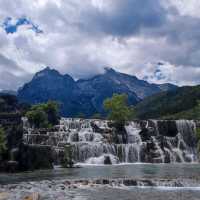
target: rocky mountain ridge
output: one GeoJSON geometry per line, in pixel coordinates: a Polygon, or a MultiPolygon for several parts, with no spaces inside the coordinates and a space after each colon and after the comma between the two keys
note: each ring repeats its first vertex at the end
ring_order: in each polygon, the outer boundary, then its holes
{"type": "MultiPolygon", "coordinates": [[[[67,74],[63,75],[57,71],[48,67],[43,70],[35,74],[33,78],[30,82],[25,84],[18,92],[18,98],[22,101],[27,102],[33,104],[45,102],[51,99],[60,102],[61,106],[61,114],[64,116],[68,116],[73,117],[82,114],[87,117],[92,115],[98,113],[104,114],[103,105],[103,101],[107,98],[111,97],[115,93],[119,94],[126,93],[128,97],[129,104],[134,105],[141,101],[143,99],[154,94],[156,94],[162,91],[161,85],[151,84],[134,76],[118,72],[111,68],[105,68],[105,73],[97,75],[89,79],[84,79],[75,81],[71,76],[67,74]]],[[[165,91],[166,90],[170,90],[176,88],[176,86],[171,87],[171,84],[167,87],[163,87],[165,91]]]]}

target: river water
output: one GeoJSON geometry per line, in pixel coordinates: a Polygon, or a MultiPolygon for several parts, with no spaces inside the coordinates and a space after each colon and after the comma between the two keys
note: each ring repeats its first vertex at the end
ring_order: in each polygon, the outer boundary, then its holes
{"type": "Polygon", "coordinates": [[[53,170],[47,170],[23,173],[15,174],[0,174],[0,200],[2,191],[7,200],[18,200],[22,199],[27,195],[37,191],[40,194],[41,200],[63,200],[67,199],[74,200],[99,200],[103,199],[114,200],[161,200],[200,200],[200,164],[133,164],[131,165],[99,166],[85,166],[81,168],[67,169],[56,168],[53,170]],[[128,180],[130,181],[123,182],[123,180],[128,180]]]}

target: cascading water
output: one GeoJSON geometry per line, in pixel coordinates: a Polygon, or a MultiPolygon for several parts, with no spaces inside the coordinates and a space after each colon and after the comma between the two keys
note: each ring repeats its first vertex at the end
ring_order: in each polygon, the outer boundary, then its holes
{"type": "Polygon", "coordinates": [[[191,162],[195,162],[197,159],[197,148],[195,148],[196,146],[196,135],[195,133],[196,129],[196,125],[194,121],[184,120],[178,120],[177,122],[176,120],[177,128],[179,133],[178,136],[179,138],[178,143],[178,147],[179,149],[183,149],[183,153],[186,154],[186,158],[191,160],[191,162]],[[187,140],[188,146],[186,143],[187,140]]]}
{"type": "Polygon", "coordinates": [[[52,130],[51,131],[47,130],[46,133],[38,131],[38,132],[33,129],[28,128],[26,119],[26,123],[24,135],[24,142],[33,145],[51,145],[56,155],[55,163],[59,163],[60,157],[64,155],[64,146],[69,143],[72,147],[72,152],[75,163],[98,164],[138,163],[136,162],[159,163],[182,162],[193,162],[197,161],[196,145],[195,141],[195,123],[192,121],[183,120],[175,121],[155,121],[155,120],[128,122],[124,128],[126,136],[126,142],[122,143],[120,139],[116,140],[116,135],[119,139],[121,136],[109,121],[103,120],[72,119],[62,118],[59,125],[52,130]]]}

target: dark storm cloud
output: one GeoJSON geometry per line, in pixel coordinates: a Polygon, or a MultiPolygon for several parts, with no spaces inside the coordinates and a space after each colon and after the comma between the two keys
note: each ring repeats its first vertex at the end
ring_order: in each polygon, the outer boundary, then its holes
{"type": "Polygon", "coordinates": [[[113,0],[110,6],[109,10],[101,10],[97,8],[96,9],[92,8],[88,11],[88,10],[83,13],[83,20],[81,24],[80,23],[81,28],[85,29],[89,31],[100,32],[114,36],[123,37],[130,36],[140,32],[141,28],[146,27],[153,28],[157,28],[163,25],[166,21],[167,10],[162,6],[159,0],[122,0],[124,1],[118,0],[113,0]]]}
{"type": "Polygon", "coordinates": [[[13,60],[6,57],[4,55],[0,54],[0,71],[9,71],[14,73],[19,72],[23,72],[23,69],[18,66],[14,60],[13,62],[13,60]]]}
{"type": "Polygon", "coordinates": [[[25,82],[30,80],[32,76],[29,74],[24,75],[26,74],[22,75],[24,76],[19,77],[8,71],[2,71],[4,72],[0,72],[0,91],[2,90],[6,90],[10,89],[14,91],[14,90],[17,91],[19,87],[23,85],[24,83],[25,82]]]}
{"type": "MultiPolygon", "coordinates": [[[[200,18],[189,16],[182,16],[179,14],[177,14],[172,16],[173,19],[169,20],[166,21],[165,25],[159,28],[155,29],[147,29],[143,30],[143,33],[146,37],[154,39],[158,38],[162,38],[166,39],[166,46],[168,46],[165,50],[161,49],[160,52],[164,52],[162,54],[162,59],[166,60],[172,63],[177,65],[192,66],[200,67],[200,59],[199,61],[200,53],[199,47],[200,45],[200,29],[197,27],[200,27],[200,18]]],[[[156,48],[164,48],[163,46],[159,46],[156,48]]]]}

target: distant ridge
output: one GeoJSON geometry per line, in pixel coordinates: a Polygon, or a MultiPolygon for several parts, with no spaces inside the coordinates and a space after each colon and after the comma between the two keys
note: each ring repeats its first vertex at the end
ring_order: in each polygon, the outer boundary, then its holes
{"type": "Polygon", "coordinates": [[[36,73],[31,81],[18,90],[18,98],[22,101],[27,102],[33,104],[45,102],[51,99],[60,102],[62,115],[72,117],[82,114],[85,116],[90,116],[96,113],[104,114],[103,105],[102,107],[103,102],[106,98],[110,97],[115,93],[121,94],[126,92],[130,104],[135,105],[143,99],[154,94],[156,94],[162,91],[174,89],[176,86],[170,84],[166,85],[162,85],[151,84],[146,81],[139,79],[135,76],[130,75],[118,72],[111,68],[107,67],[105,68],[105,72],[88,79],[84,79],[76,81],[68,74],[63,75],[54,69],[49,69],[51,68],[47,67],[46,68],[36,73]]]}
{"type": "Polygon", "coordinates": [[[3,94],[15,95],[16,96],[17,95],[17,91],[9,90],[1,90],[0,93],[0,95],[3,94]]]}
{"type": "Polygon", "coordinates": [[[154,118],[175,119],[199,119],[200,111],[199,103],[200,99],[200,86],[185,86],[168,91],[162,92],[158,94],[148,97],[141,102],[137,104],[136,108],[137,114],[138,117],[144,119],[154,118]]]}

